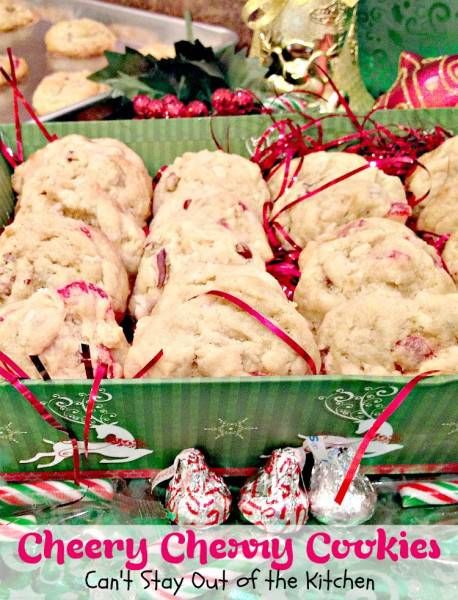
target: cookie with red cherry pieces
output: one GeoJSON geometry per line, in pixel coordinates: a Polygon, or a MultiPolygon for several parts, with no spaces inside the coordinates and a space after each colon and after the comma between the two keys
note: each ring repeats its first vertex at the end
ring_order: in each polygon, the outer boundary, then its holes
{"type": "Polygon", "coordinates": [[[0,0],[0,32],[5,32],[17,30],[30,24],[35,20],[35,16],[33,12],[21,2],[17,2],[17,0],[0,0]]]}
{"type": "Polygon", "coordinates": [[[32,215],[18,215],[13,223],[6,228],[0,238],[0,304],[27,298],[37,290],[43,287],[57,288],[76,280],[83,280],[102,288],[108,295],[116,312],[121,314],[125,311],[129,290],[127,273],[114,246],[100,231],[87,225],[81,221],[53,215],[48,219],[32,215]]]}
{"type": "Polygon", "coordinates": [[[86,18],[81,19],[75,19],[59,21],[49,28],[45,36],[45,42],[48,52],[72,58],[86,58],[100,56],[107,50],[114,50],[116,41],[116,37],[105,24],[86,18]]]}
{"type": "Polygon", "coordinates": [[[60,290],[40,289],[26,299],[11,303],[0,307],[0,348],[32,378],[41,378],[29,356],[38,355],[52,379],[86,379],[85,369],[81,354],[81,343],[89,344],[93,368],[99,360],[108,366],[107,376],[117,378],[122,377],[122,366],[128,345],[122,329],[117,323],[107,295],[100,289],[84,282],[75,282],[60,290]]]}
{"type": "Polygon", "coordinates": [[[160,210],[162,206],[172,201],[183,202],[190,198],[197,198],[208,195],[209,189],[215,194],[214,202],[226,206],[241,202],[261,219],[263,204],[270,199],[270,194],[259,167],[252,162],[236,154],[230,154],[219,150],[215,151],[203,150],[195,153],[188,152],[178,158],[163,172],[154,192],[153,210],[155,214],[160,210]]]}
{"type": "Polygon", "coordinates": [[[325,372],[329,374],[360,375],[412,375],[426,371],[437,369],[453,373],[458,372],[458,293],[435,295],[422,292],[413,298],[406,298],[395,292],[378,291],[368,294],[361,294],[331,310],[325,317],[318,333],[318,343],[323,356],[325,372]]]}
{"type": "Polygon", "coordinates": [[[452,279],[445,269],[435,249],[423,241],[404,225],[392,220],[373,218],[355,220],[334,233],[322,236],[306,245],[299,258],[299,265],[301,276],[294,295],[299,311],[317,327],[327,312],[344,301],[350,299],[360,292],[387,291],[396,290],[404,296],[411,297],[423,290],[432,293],[448,293],[456,291],[456,287],[452,279]]]}
{"type": "Polygon", "coordinates": [[[301,246],[323,234],[331,232],[356,219],[370,217],[384,217],[405,222],[411,211],[407,203],[404,188],[399,178],[387,175],[375,167],[368,168],[306,199],[287,209],[287,206],[304,195],[336,179],[368,164],[364,158],[354,154],[339,152],[320,152],[310,153],[302,159],[298,158],[293,160],[290,166],[289,177],[295,176],[294,181],[279,198],[284,180],[285,168],[281,167],[269,181],[272,198],[276,199],[273,211],[273,218],[282,208],[286,210],[276,219],[286,230],[295,242],[301,246]]]}
{"type": "Polygon", "coordinates": [[[118,140],[107,138],[90,139],[75,133],[49,143],[34,153],[23,163],[16,168],[12,178],[13,188],[19,196],[19,203],[25,184],[32,186],[38,191],[43,180],[55,179],[56,192],[66,193],[86,185],[96,186],[97,190],[108,195],[121,211],[131,215],[140,227],[143,227],[151,211],[152,181],[141,158],[126,145],[118,140]]]}
{"type": "Polygon", "coordinates": [[[408,189],[418,200],[427,194],[426,198],[414,209],[414,214],[418,216],[417,225],[418,230],[431,232],[437,234],[446,234],[458,231],[458,135],[445,141],[434,150],[420,157],[419,161],[422,166],[418,166],[407,182],[408,189]]]}
{"type": "Polygon", "coordinates": [[[142,319],[138,323],[133,343],[125,364],[125,377],[133,377],[162,349],[164,354],[145,376],[164,378],[173,377],[211,377],[265,375],[302,375],[310,373],[309,363],[282,339],[245,311],[225,299],[206,294],[212,290],[219,290],[233,295],[266,317],[285,332],[299,344],[313,360],[318,372],[320,367],[320,357],[312,334],[307,323],[285,297],[279,284],[267,273],[244,267],[228,265],[196,265],[192,270],[188,268],[176,275],[173,282],[169,282],[151,315],[142,319]]]}
{"type": "Polygon", "coordinates": [[[244,236],[240,227],[235,234],[225,224],[209,222],[205,219],[187,218],[168,221],[156,218],[152,222],[129,305],[129,311],[138,319],[149,314],[161,296],[165,285],[169,282],[175,280],[176,274],[186,268],[192,269],[201,263],[219,264],[223,270],[226,265],[237,265],[251,267],[260,271],[265,270],[265,260],[271,258],[271,253],[261,224],[256,221],[258,240],[253,244],[248,219],[244,221],[248,226],[244,236]]]}

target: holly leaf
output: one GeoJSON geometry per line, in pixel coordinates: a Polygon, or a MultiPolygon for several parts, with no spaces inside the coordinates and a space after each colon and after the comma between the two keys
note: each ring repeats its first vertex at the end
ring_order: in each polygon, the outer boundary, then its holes
{"type": "Polygon", "coordinates": [[[230,46],[218,53],[218,57],[224,69],[225,80],[231,89],[242,88],[250,89],[260,96],[268,90],[266,80],[267,68],[263,66],[260,60],[255,57],[248,57],[245,49],[243,49],[237,52],[234,46],[230,46]]]}
{"type": "Polygon", "coordinates": [[[106,52],[107,66],[89,77],[94,81],[104,82],[110,85],[115,95],[124,95],[131,99],[140,92],[155,97],[161,97],[166,94],[176,94],[181,101],[187,103],[193,100],[200,100],[210,105],[212,93],[219,88],[230,88],[249,87],[259,94],[262,88],[261,83],[266,71],[257,59],[247,59],[244,51],[236,53],[233,47],[216,55],[212,48],[206,47],[198,40],[194,42],[182,41],[175,43],[176,57],[158,60],[151,56],[144,56],[134,49],[127,48],[124,54],[113,52],[106,52]]]}

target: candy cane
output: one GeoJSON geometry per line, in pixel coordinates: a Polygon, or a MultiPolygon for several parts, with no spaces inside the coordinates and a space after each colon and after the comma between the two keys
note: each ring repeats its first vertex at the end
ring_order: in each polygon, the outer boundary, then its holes
{"type": "Polygon", "coordinates": [[[0,519],[0,542],[9,541],[14,541],[22,537],[25,533],[29,532],[31,527],[36,525],[36,517],[33,515],[25,515],[18,517],[14,517],[7,519],[0,519]]]}
{"type": "Polygon", "coordinates": [[[70,481],[52,481],[14,484],[14,483],[0,486],[0,506],[22,507],[26,507],[43,504],[51,504],[76,501],[80,500],[87,501],[101,500],[108,501],[112,500],[114,495],[114,489],[111,481],[100,479],[86,479],[81,481],[81,485],[79,486],[70,481]]]}
{"type": "Polygon", "coordinates": [[[404,508],[433,505],[449,505],[458,504],[458,480],[452,481],[441,481],[420,483],[420,482],[401,485],[399,491],[401,498],[401,503],[404,508]]]}

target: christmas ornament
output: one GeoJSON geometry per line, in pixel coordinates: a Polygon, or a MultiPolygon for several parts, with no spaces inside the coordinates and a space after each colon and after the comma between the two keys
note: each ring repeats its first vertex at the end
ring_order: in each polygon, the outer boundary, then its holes
{"type": "Polygon", "coordinates": [[[412,483],[401,485],[398,490],[401,497],[401,503],[404,508],[433,505],[449,505],[458,504],[458,480],[452,481],[441,481],[412,483]]]}
{"type": "Polygon", "coordinates": [[[208,108],[206,106],[203,102],[196,100],[191,102],[187,105],[183,116],[194,118],[192,117],[207,117],[209,114],[208,108]]]}
{"type": "Polygon", "coordinates": [[[252,92],[245,90],[241,89],[234,92],[233,98],[239,114],[248,114],[252,112],[254,108],[255,102],[255,98],[252,92]]]}
{"type": "Polygon", "coordinates": [[[194,449],[188,449],[181,452],[176,458],[172,467],[160,473],[152,482],[152,490],[163,481],[172,478],[167,489],[165,506],[173,523],[184,526],[207,527],[224,523],[229,517],[231,502],[231,493],[221,477],[210,470],[201,451],[194,449]]]}
{"type": "Polygon", "coordinates": [[[245,519],[258,526],[266,529],[280,525],[302,525],[307,522],[309,502],[307,494],[301,483],[301,473],[305,463],[305,452],[300,448],[284,448],[273,452],[266,463],[251,480],[244,485],[240,492],[239,509],[245,519]]]}
{"type": "Polygon", "coordinates": [[[458,54],[433,58],[424,58],[420,55],[409,52],[401,52],[397,79],[388,92],[377,101],[375,107],[384,109],[405,108],[451,107],[458,106],[458,54]]]}
{"type": "Polygon", "coordinates": [[[341,504],[337,504],[335,500],[336,494],[348,470],[355,453],[354,447],[346,450],[335,449],[328,452],[327,458],[318,462],[313,468],[310,483],[310,506],[311,514],[321,523],[339,525],[358,525],[370,519],[375,510],[377,498],[376,493],[368,478],[357,473],[353,479],[341,504]]]}
{"type": "Polygon", "coordinates": [[[78,486],[70,481],[53,481],[26,483],[11,483],[0,486],[0,510],[7,507],[13,508],[31,506],[60,504],[69,502],[102,500],[109,501],[113,499],[114,493],[114,489],[111,481],[100,479],[83,479],[78,486]]]}
{"type": "Polygon", "coordinates": [[[263,63],[269,66],[267,76],[270,83],[276,92],[291,92],[295,90],[304,90],[310,93],[310,104],[319,104],[329,110],[335,108],[338,100],[328,82],[328,75],[332,77],[342,91],[350,96],[360,110],[371,105],[371,97],[365,88],[360,75],[358,61],[358,48],[356,32],[356,7],[358,0],[248,0],[242,12],[242,16],[247,25],[255,31],[251,54],[260,57],[263,63]]]}
{"type": "Polygon", "coordinates": [[[230,115],[234,113],[235,105],[235,100],[233,92],[231,90],[224,88],[220,88],[215,91],[212,95],[211,100],[213,109],[215,113],[222,116],[225,115],[230,115]]]}
{"type": "Polygon", "coordinates": [[[150,118],[149,106],[151,99],[145,94],[141,94],[134,97],[133,102],[133,107],[136,115],[142,118],[150,118]]]}

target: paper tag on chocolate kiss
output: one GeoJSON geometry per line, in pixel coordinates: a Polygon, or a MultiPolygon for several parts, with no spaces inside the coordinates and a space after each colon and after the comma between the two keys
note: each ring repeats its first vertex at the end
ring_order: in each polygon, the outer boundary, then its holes
{"type": "Polygon", "coordinates": [[[194,451],[192,448],[181,451],[176,457],[172,465],[158,473],[151,483],[151,491],[153,491],[157,486],[163,482],[173,478],[177,470],[179,463],[181,459],[185,458],[188,453],[194,451]]]}
{"type": "Polygon", "coordinates": [[[312,452],[314,458],[315,464],[319,462],[329,460],[328,455],[328,450],[327,450],[324,436],[305,436],[303,446],[312,452]]]}

